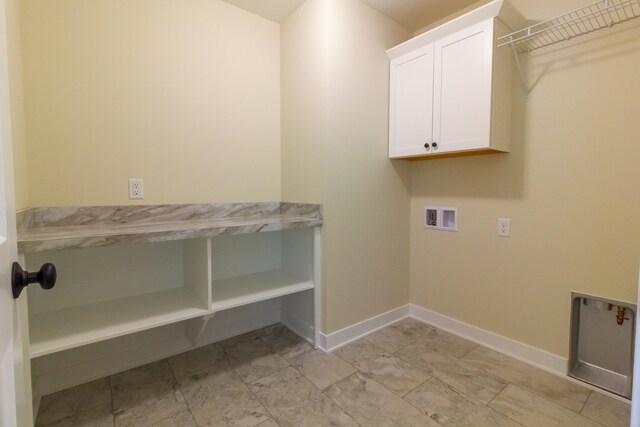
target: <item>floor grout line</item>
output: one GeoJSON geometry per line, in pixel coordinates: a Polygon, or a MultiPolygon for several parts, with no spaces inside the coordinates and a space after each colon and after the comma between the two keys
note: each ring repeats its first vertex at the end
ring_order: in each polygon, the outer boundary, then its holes
{"type": "MultiPolygon", "coordinates": [[[[418,407],[411,402],[405,399],[405,396],[408,395],[410,392],[404,396],[400,398],[412,407],[419,411],[419,412],[423,414],[434,422],[439,425],[443,425],[442,424],[430,416],[425,409],[418,407]]],[[[424,381],[421,385],[432,380],[432,379],[436,377],[431,376],[428,380],[424,381]]]]}
{"type": "MultiPolygon", "coordinates": [[[[521,389],[524,391],[533,395],[540,399],[545,401],[549,404],[558,408],[564,411],[567,411],[578,416],[578,417],[586,419],[597,424],[602,425],[598,422],[590,419],[590,418],[583,415],[575,411],[565,407],[554,401],[548,398],[535,393],[524,386],[513,383],[510,382],[508,385],[512,385],[521,389]]],[[[494,397],[492,401],[496,398],[494,397]]],[[[586,401],[585,404],[586,406],[586,401]]]]}
{"type": "Polygon", "coordinates": [[[464,354],[464,355],[458,358],[461,360],[462,360],[468,355],[477,349],[480,345],[476,344],[473,348],[464,354]]]}
{"type": "Polygon", "coordinates": [[[488,402],[484,405],[488,407],[489,407],[492,402],[511,384],[512,383],[508,382],[507,382],[503,388],[488,402]]]}
{"type": "MultiPolygon", "coordinates": [[[[515,382],[498,373],[493,373],[483,368],[478,367],[466,360],[460,359],[464,362],[486,373],[486,374],[494,376],[522,389],[557,406],[577,414],[580,415],[593,391],[591,389],[582,405],[580,411],[576,411],[561,404],[556,401],[550,399],[537,390],[532,387],[525,382],[515,382]]],[[[573,383],[565,379],[553,376],[558,380],[566,382],[571,385],[575,385],[573,383]]],[[[501,355],[507,358],[526,365],[525,363],[506,355],[501,355]]],[[[526,366],[532,369],[538,370],[540,369],[528,365],[526,366]]],[[[501,365],[496,362],[494,365],[504,368],[505,366],[501,365]]],[[[541,370],[540,371],[546,374],[553,375],[541,370]]],[[[475,349],[482,346],[478,345],[475,349]]],[[[465,355],[465,357],[471,352],[471,351],[465,355]]],[[[497,395],[493,398],[497,397],[497,395]]]]}
{"type": "MultiPolygon", "coordinates": [[[[435,377],[432,375],[430,375],[422,370],[420,370],[420,372],[424,372],[425,374],[429,375],[429,377],[416,386],[412,388],[405,393],[401,396],[400,396],[404,401],[405,399],[405,397],[423,385],[431,380],[431,379],[435,377]]],[[[383,386],[384,388],[384,384],[380,384],[383,386]]],[[[417,368],[413,367],[416,369],[419,369],[417,368]]]]}
{"type": "MultiPolygon", "coordinates": [[[[324,396],[330,400],[336,405],[355,422],[359,426],[363,427],[361,423],[338,402],[330,397],[325,391],[321,390],[320,391],[324,396]]],[[[356,376],[356,375],[361,372],[358,369],[358,371],[346,377],[339,381],[341,381],[356,376]]],[[[338,381],[337,382],[326,388],[325,390],[337,383],[338,381]]]]}
{"type": "MultiPolygon", "coordinates": [[[[248,389],[251,394],[266,412],[274,423],[278,426],[280,426],[280,425],[276,420],[276,418],[259,398],[251,389],[248,385],[247,387],[248,389]]],[[[262,424],[262,423],[263,422],[259,423],[262,424]]]]}
{"type": "Polygon", "coordinates": [[[492,410],[493,410],[519,425],[525,426],[523,424],[509,416],[509,415],[503,412],[498,408],[492,407],[490,405],[508,386],[513,384],[511,382],[507,382],[507,383],[499,393],[486,404],[486,407],[492,410]]]}
{"type": "MultiPolygon", "coordinates": [[[[197,422],[194,415],[190,405],[183,391],[182,386],[178,380],[177,376],[171,365],[168,361],[168,358],[167,360],[167,364],[169,364],[171,371],[173,374],[175,383],[174,383],[181,395],[184,401],[188,411],[192,418],[195,424],[197,425],[197,422]]],[[[178,415],[180,414],[177,414],[172,416],[172,417],[178,415]]],[[[171,417],[168,417],[164,420],[171,418],[171,417]]]]}
{"type": "Polygon", "coordinates": [[[577,412],[581,415],[585,408],[587,404],[587,403],[591,397],[594,392],[595,391],[590,391],[579,412],[577,412]]]}
{"type": "Polygon", "coordinates": [[[109,388],[109,393],[111,406],[111,410],[113,425],[115,427],[116,423],[116,419],[114,403],[113,392],[112,375],[108,376],[109,388]]]}

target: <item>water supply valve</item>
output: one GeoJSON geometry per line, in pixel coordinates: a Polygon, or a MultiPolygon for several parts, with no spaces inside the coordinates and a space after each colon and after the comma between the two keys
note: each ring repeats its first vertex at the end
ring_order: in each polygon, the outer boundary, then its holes
{"type": "Polygon", "coordinates": [[[622,306],[618,306],[617,312],[616,319],[618,325],[623,325],[624,321],[630,319],[627,317],[625,317],[626,308],[622,306]]]}

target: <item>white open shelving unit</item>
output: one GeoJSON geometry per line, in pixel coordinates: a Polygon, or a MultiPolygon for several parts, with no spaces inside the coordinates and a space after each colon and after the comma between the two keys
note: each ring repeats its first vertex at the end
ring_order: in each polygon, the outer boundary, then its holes
{"type": "Polygon", "coordinates": [[[203,239],[168,242],[40,252],[25,255],[27,267],[36,271],[43,262],[54,262],[58,271],[58,283],[52,291],[45,291],[37,287],[28,288],[29,318],[31,358],[37,357],[207,314],[208,308],[206,295],[203,291],[207,269],[205,254],[201,253],[207,242],[203,239]],[[192,267],[198,257],[206,264],[198,270],[192,267]]]}
{"type": "Polygon", "coordinates": [[[272,299],[281,298],[282,322],[289,321],[293,329],[317,347],[319,330],[319,249],[320,229],[316,227],[211,237],[198,239],[150,243],[113,245],[108,247],[58,250],[25,254],[27,269],[36,270],[45,262],[54,262],[58,271],[58,282],[53,290],[44,291],[38,287],[29,287],[28,294],[31,359],[44,356],[178,322],[184,322],[186,329],[192,329],[193,347],[201,345],[199,338],[202,328],[215,319],[215,313],[272,299]]]}
{"type": "Polygon", "coordinates": [[[174,289],[126,298],[36,314],[30,318],[31,327],[31,357],[33,358],[125,335],[207,314],[207,309],[198,308],[197,296],[180,289],[174,289]]]}
{"type": "Polygon", "coordinates": [[[282,296],[313,289],[314,285],[313,281],[301,277],[297,277],[281,270],[272,270],[238,277],[214,281],[212,286],[216,291],[216,295],[211,304],[211,310],[215,312],[282,296]]]}

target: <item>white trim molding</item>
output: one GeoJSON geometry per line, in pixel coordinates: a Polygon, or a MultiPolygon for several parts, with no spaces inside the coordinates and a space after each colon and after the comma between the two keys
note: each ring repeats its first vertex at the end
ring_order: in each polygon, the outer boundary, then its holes
{"type": "Polygon", "coordinates": [[[408,304],[365,320],[330,334],[321,333],[320,340],[320,347],[325,351],[332,351],[349,343],[407,317],[413,318],[424,323],[461,337],[549,372],[566,377],[568,359],[477,327],[413,304],[408,304]]]}
{"type": "Polygon", "coordinates": [[[330,352],[351,342],[409,316],[410,308],[408,304],[365,320],[330,334],[320,333],[320,348],[325,351],[330,352]]]}
{"type": "Polygon", "coordinates": [[[494,333],[410,303],[410,316],[417,320],[466,339],[544,370],[562,376],[566,376],[568,359],[494,333]]]}

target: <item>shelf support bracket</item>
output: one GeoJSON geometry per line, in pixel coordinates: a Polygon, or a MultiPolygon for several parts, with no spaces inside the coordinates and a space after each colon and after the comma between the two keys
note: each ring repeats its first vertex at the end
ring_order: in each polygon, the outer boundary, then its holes
{"type": "Polygon", "coordinates": [[[210,321],[215,316],[216,312],[197,318],[187,321],[185,325],[185,329],[187,337],[193,346],[195,347],[199,345],[202,334],[210,321]]]}
{"type": "Polygon", "coordinates": [[[525,102],[528,102],[529,98],[529,94],[530,92],[526,82],[525,76],[521,65],[520,56],[514,43],[511,43],[511,46],[521,83],[521,87],[524,97],[525,102]]]}

